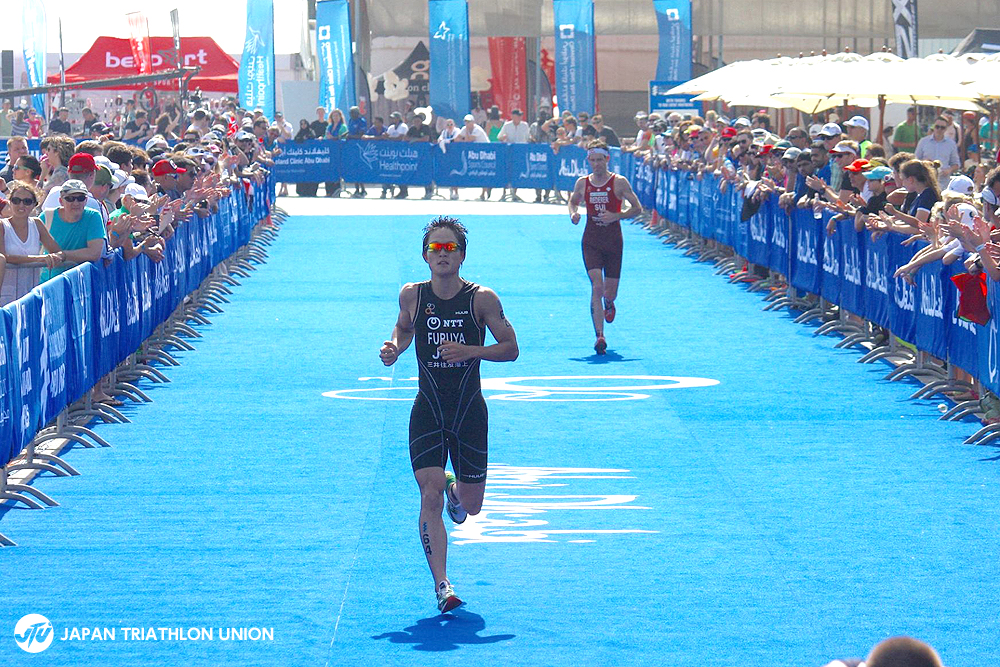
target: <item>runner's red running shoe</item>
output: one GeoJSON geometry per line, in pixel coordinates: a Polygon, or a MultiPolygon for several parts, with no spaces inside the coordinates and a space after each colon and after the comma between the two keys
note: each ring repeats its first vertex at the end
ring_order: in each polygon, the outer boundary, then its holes
{"type": "Polygon", "coordinates": [[[595,350],[598,355],[605,355],[607,347],[607,343],[604,337],[601,336],[597,338],[594,347],[595,350]]]}
{"type": "Polygon", "coordinates": [[[616,314],[616,309],[614,303],[604,299],[604,317],[606,322],[609,323],[613,322],[616,314]]]}

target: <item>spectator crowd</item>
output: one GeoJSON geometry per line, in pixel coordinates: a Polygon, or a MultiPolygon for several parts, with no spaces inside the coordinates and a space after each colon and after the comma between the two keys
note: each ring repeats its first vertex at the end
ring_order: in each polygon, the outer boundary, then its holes
{"type": "MultiPolygon", "coordinates": [[[[8,158],[0,173],[0,305],[10,304],[41,283],[80,263],[105,261],[118,252],[128,261],[144,254],[155,263],[163,260],[165,250],[178,228],[196,217],[206,217],[219,210],[220,199],[233,195],[247,197],[252,186],[263,184],[278,148],[267,130],[271,125],[259,111],[242,111],[231,101],[227,107],[215,110],[199,105],[182,114],[178,105],[171,104],[174,117],[162,112],[153,126],[147,119],[147,113],[130,104],[117,129],[91,115],[75,137],[65,109],[58,110],[41,141],[41,157],[30,154],[26,134],[14,131],[6,140],[8,158]]],[[[97,386],[94,399],[114,404],[118,402],[97,386]]],[[[25,111],[4,113],[15,130],[25,111]]]]}
{"type": "MultiPolygon", "coordinates": [[[[906,121],[883,130],[884,143],[873,142],[870,120],[863,115],[853,115],[843,122],[834,114],[814,123],[775,127],[772,117],[763,110],[731,119],[709,110],[703,117],[639,112],[635,117],[637,134],[622,141],[623,149],[652,166],[683,171],[698,180],[708,173],[718,177],[720,190],[735,188],[742,198],[742,217],[747,220],[769,199],[790,213],[795,209],[810,209],[817,220],[827,213],[827,233],[833,236],[839,224],[848,224],[876,239],[887,234],[901,235],[905,244],[920,246],[910,262],[890,269],[894,277],[916,285],[915,275],[921,267],[939,260],[946,265],[958,264],[966,271],[955,283],[959,290],[959,318],[984,325],[991,316],[986,304],[986,279],[1000,280],[1000,170],[997,166],[996,122],[969,110],[959,115],[946,111],[929,116],[927,125],[920,124],[916,108],[909,108],[906,121]]],[[[982,398],[975,392],[962,399],[980,399],[987,423],[1000,423],[1000,401],[987,392],[982,398]]],[[[960,371],[956,371],[962,379],[973,379],[960,371]]]]}

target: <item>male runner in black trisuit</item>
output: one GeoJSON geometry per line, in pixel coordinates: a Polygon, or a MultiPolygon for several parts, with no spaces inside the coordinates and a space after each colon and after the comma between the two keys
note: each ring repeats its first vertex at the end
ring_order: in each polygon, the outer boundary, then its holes
{"type": "Polygon", "coordinates": [[[572,224],[578,224],[581,216],[578,209],[581,202],[585,203],[587,218],[582,240],[584,263],[592,285],[591,312],[596,338],[594,348],[598,355],[604,355],[608,346],[603,333],[604,322],[613,322],[616,312],[614,301],[616,297],[621,272],[623,241],[619,220],[639,215],[643,208],[625,177],[607,171],[610,153],[604,141],[597,140],[588,144],[588,159],[592,172],[589,176],[579,177],[568,203],[572,224]],[[623,199],[629,203],[629,209],[621,210],[623,199]]]}
{"type": "Polygon", "coordinates": [[[447,536],[441,516],[443,504],[442,493],[447,493],[447,510],[454,523],[462,523],[468,514],[477,515],[482,507],[487,471],[487,407],[480,390],[479,361],[514,361],[519,353],[514,330],[506,319],[497,295],[490,289],[465,281],[458,274],[466,255],[466,228],[454,218],[438,217],[424,229],[423,256],[431,271],[431,281],[404,284],[399,296],[400,311],[390,340],[384,342],[379,355],[386,367],[393,364],[415,337],[419,372],[418,393],[411,412],[409,431],[411,462],[421,495],[419,526],[421,542],[434,579],[439,611],[448,612],[463,603],[455,594],[446,572],[447,536]],[[489,329],[498,343],[485,347],[485,327],[489,329]],[[444,470],[450,456],[455,474],[444,470]]]}

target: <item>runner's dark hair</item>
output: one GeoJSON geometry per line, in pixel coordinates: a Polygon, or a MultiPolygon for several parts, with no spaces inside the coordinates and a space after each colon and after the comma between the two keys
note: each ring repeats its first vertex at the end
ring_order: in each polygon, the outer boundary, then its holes
{"type": "Polygon", "coordinates": [[[425,226],[422,246],[425,250],[426,248],[430,234],[435,230],[444,228],[449,229],[454,233],[462,251],[464,252],[467,246],[467,228],[456,218],[445,216],[440,216],[435,218],[425,226]]]}

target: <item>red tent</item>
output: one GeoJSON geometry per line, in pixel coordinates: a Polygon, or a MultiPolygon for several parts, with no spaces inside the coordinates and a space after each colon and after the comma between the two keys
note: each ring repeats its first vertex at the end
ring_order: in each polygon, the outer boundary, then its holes
{"type": "MultiPolygon", "coordinates": [[[[190,80],[189,89],[201,88],[205,92],[238,93],[238,63],[221,49],[211,37],[182,37],[180,52],[183,66],[201,66],[201,73],[190,80]]],[[[81,83],[92,80],[125,77],[138,73],[138,65],[134,62],[128,38],[99,37],[90,49],[66,70],[66,83],[81,83]]],[[[150,37],[153,73],[175,68],[172,37],[150,37]]],[[[150,85],[158,89],[176,90],[176,80],[156,82],[150,85]]],[[[142,85],[115,85],[106,87],[98,86],[94,88],[121,89],[132,89],[146,87],[142,85]]],[[[59,83],[59,74],[48,76],[48,83],[59,83]]]]}

